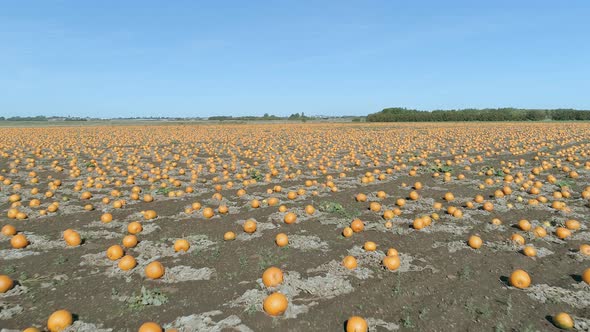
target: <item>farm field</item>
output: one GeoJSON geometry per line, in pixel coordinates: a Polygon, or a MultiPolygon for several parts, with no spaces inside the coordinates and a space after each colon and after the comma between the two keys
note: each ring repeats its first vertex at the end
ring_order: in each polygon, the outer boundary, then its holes
{"type": "Polygon", "coordinates": [[[590,332],[590,157],[590,123],[514,123],[508,123],[268,124],[93,126],[0,128],[0,331],[21,331],[31,326],[43,331],[161,331],[247,331],[365,331],[478,331],[559,331],[559,326],[590,332]]]}

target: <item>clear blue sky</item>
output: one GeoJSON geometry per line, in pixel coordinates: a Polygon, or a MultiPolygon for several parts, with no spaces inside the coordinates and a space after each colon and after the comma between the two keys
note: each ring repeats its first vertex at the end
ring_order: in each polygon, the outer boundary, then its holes
{"type": "Polygon", "coordinates": [[[127,116],[183,116],[289,114],[293,113],[362,115],[391,106],[425,109],[477,107],[590,108],[590,1],[319,1],[38,1],[0,1],[0,116],[59,115],[110,117],[127,116]]]}

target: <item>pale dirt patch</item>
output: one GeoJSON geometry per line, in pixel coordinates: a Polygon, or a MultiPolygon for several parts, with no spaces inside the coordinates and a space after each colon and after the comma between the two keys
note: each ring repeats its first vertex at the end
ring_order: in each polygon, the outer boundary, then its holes
{"type": "Polygon", "coordinates": [[[328,250],[328,244],[320,239],[318,236],[313,235],[309,236],[303,235],[290,235],[288,238],[289,243],[288,244],[289,247],[305,251],[310,250],[328,250]]]}
{"type": "MultiPolygon", "coordinates": [[[[96,231],[81,231],[79,232],[82,238],[86,240],[99,239],[109,239],[120,238],[122,234],[108,231],[109,230],[98,230],[96,231]]],[[[126,231],[126,225],[125,227],[125,233],[126,231]]]]}
{"type": "Polygon", "coordinates": [[[369,331],[376,331],[378,327],[385,330],[390,331],[394,331],[399,329],[399,325],[395,324],[396,323],[387,322],[381,319],[373,318],[366,318],[367,323],[369,328],[369,331]]]}
{"type": "Polygon", "coordinates": [[[13,317],[18,315],[23,312],[23,309],[19,304],[15,305],[11,305],[7,303],[0,302],[0,320],[5,320],[13,318],[13,317]]]}
{"type": "Polygon", "coordinates": [[[574,329],[577,331],[582,331],[586,332],[590,331],[590,319],[576,316],[571,316],[574,321],[574,329]]]}
{"type": "Polygon", "coordinates": [[[215,270],[207,267],[197,269],[187,266],[174,266],[174,267],[166,269],[164,276],[160,280],[165,283],[175,283],[189,281],[208,280],[215,274],[215,270]]]}
{"type": "Polygon", "coordinates": [[[250,332],[254,331],[241,322],[240,318],[235,315],[231,315],[216,322],[212,317],[223,314],[221,311],[217,310],[199,314],[195,314],[178,318],[172,322],[163,326],[167,329],[175,328],[182,332],[204,331],[217,332],[231,330],[241,332],[250,332]]]}
{"type": "Polygon", "coordinates": [[[22,249],[2,249],[4,250],[0,250],[0,258],[7,260],[21,259],[21,258],[33,255],[37,255],[41,254],[38,252],[22,249]]]}
{"type": "Polygon", "coordinates": [[[550,286],[546,284],[537,284],[539,285],[534,285],[526,289],[527,295],[530,297],[543,303],[550,302],[562,302],[581,309],[590,306],[590,293],[586,290],[575,291],[553,286],[550,286]]]}
{"type": "Polygon", "coordinates": [[[373,275],[373,271],[365,267],[357,266],[354,270],[350,270],[343,266],[341,261],[333,260],[323,264],[315,268],[308,269],[306,273],[312,273],[325,272],[328,274],[342,276],[354,276],[359,279],[364,280],[371,278],[373,275]]]}
{"type": "Polygon", "coordinates": [[[91,323],[86,323],[82,321],[78,320],[79,321],[75,321],[72,325],[62,331],[65,332],[109,332],[113,331],[113,329],[107,328],[102,328],[101,324],[96,325],[91,323]]]}
{"type": "Polygon", "coordinates": [[[17,283],[14,287],[5,293],[0,293],[0,298],[4,298],[13,296],[22,295],[28,293],[29,290],[28,287],[18,284],[17,283]]]}

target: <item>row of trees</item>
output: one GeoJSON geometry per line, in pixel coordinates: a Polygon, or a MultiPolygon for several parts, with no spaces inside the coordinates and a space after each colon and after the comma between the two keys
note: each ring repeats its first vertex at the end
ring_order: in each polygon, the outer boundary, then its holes
{"type": "Polygon", "coordinates": [[[456,121],[539,121],[548,120],[563,121],[590,120],[590,111],[569,109],[515,109],[517,108],[479,109],[444,110],[422,111],[396,107],[398,108],[387,108],[377,113],[370,114],[366,117],[368,122],[429,122],[456,121]]]}

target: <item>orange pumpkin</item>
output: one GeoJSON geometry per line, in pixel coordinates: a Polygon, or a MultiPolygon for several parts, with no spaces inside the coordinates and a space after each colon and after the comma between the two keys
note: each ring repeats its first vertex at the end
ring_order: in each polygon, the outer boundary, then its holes
{"type": "Polygon", "coordinates": [[[65,310],[58,310],[51,314],[47,322],[47,327],[50,332],[59,332],[63,330],[72,325],[73,321],[73,315],[69,311],[65,310]]]}
{"type": "Polygon", "coordinates": [[[224,237],[223,237],[225,241],[231,241],[235,239],[236,238],[236,234],[233,232],[229,231],[225,233],[224,232],[224,237]]]}
{"type": "Polygon", "coordinates": [[[565,239],[571,236],[571,232],[569,229],[562,227],[558,227],[555,231],[555,235],[560,239],[565,239]]]}
{"type": "Polygon", "coordinates": [[[564,312],[561,312],[554,316],[552,320],[555,326],[561,329],[568,330],[572,329],[574,326],[574,322],[570,315],[564,312]]]}
{"type": "Polygon", "coordinates": [[[280,247],[284,247],[288,245],[288,237],[287,235],[283,233],[280,233],[276,235],[275,239],[275,243],[280,247]]]}
{"type": "Polygon", "coordinates": [[[8,291],[13,288],[14,284],[13,280],[8,276],[6,275],[0,275],[0,293],[5,293],[8,291]]]}
{"type": "Polygon", "coordinates": [[[364,223],[359,219],[354,219],[351,224],[351,229],[356,233],[360,232],[364,230],[364,223]]]}
{"type": "Polygon", "coordinates": [[[138,331],[139,332],[162,332],[164,331],[162,327],[158,324],[154,322],[146,322],[141,325],[138,331]]]}
{"type": "Polygon", "coordinates": [[[268,287],[275,287],[282,283],[283,281],[283,273],[280,268],[274,267],[269,267],[263,272],[262,279],[264,285],[268,287]]]}
{"type": "Polygon", "coordinates": [[[81,244],[81,237],[79,233],[73,230],[68,231],[70,232],[64,232],[64,239],[67,245],[70,246],[77,246],[81,244]]]}
{"type": "Polygon", "coordinates": [[[346,332],[367,332],[368,330],[368,325],[366,321],[366,320],[361,317],[357,316],[352,316],[347,320],[346,325],[346,332]]]}
{"type": "Polygon", "coordinates": [[[114,261],[120,259],[124,254],[124,252],[121,246],[117,245],[110,246],[107,250],[106,254],[109,259],[114,261]]]}
{"type": "Polygon", "coordinates": [[[134,235],[127,235],[123,238],[122,242],[123,246],[127,248],[133,248],[138,244],[138,240],[136,236],[134,235]]]}
{"type": "Polygon", "coordinates": [[[16,249],[21,249],[27,247],[29,244],[29,242],[25,235],[21,234],[17,234],[12,237],[10,241],[12,247],[16,249]]]}
{"type": "Polygon", "coordinates": [[[157,261],[153,261],[146,266],[145,271],[144,271],[146,276],[151,279],[158,279],[162,277],[165,273],[165,269],[163,265],[159,262],[157,261]]]}
{"type": "Polygon", "coordinates": [[[1,233],[6,236],[12,236],[16,234],[17,232],[16,228],[14,226],[8,224],[4,226],[3,226],[1,230],[1,233]]]}
{"type": "Polygon", "coordinates": [[[215,214],[215,213],[212,208],[208,207],[207,207],[203,209],[203,217],[208,218],[206,219],[212,218],[215,214]]]}
{"type": "Polygon", "coordinates": [[[483,241],[482,240],[479,236],[473,235],[468,239],[468,244],[471,248],[475,249],[479,249],[482,245],[483,241]]]}
{"type": "Polygon", "coordinates": [[[284,222],[287,224],[292,224],[296,222],[297,218],[296,214],[292,212],[288,212],[290,213],[285,214],[284,218],[284,222]]]}
{"type": "Polygon", "coordinates": [[[537,252],[535,248],[531,246],[525,246],[523,249],[523,254],[526,256],[530,257],[534,257],[536,256],[537,252]]]}
{"type": "Polygon", "coordinates": [[[251,234],[255,232],[257,228],[257,222],[251,219],[249,220],[247,220],[243,225],[243,229],[245,233],[251,234]]]}
{"type": "Polygon", "coordinates": [[[129,255],[125,255],[120,260],[119,259],[118,266],[120,269],[125,271],[133,269],[137,264],[135,258],[129,255]]]}
{"type": "Polygon", "coordinates": [[[398,269],[401,263],[400,259],[398,255],[392,255],[390,256],[385,256],[382,261],[383,266],[384,266],[389,270],[393,271],[398,269]]]}
{"type": "Polygon", "coordinates": [[[129,233],[135,235],[139,233],[143,230],[141,223],[138,222],[138,221],[134,221],[130,223],[129,222],[127,229],[129,233]]]}
{"type": "Polygon", "coordinates": [[[351,256],[347,256],[343,258],[342,264],[343,266],[350,270],[352,270],[356,268],[357,266],[357,261],[355,257],[351,256]]]}
{"type": "Polygon", "coordinates": [[[101,215],[100,220],[104,223],[108,223],[112,221],[113,219],[113,217],[111,213],[103,213],[105,214],[101,215]]]}
{"type": "Polygon", "coordinates": [[[590,268],[587,268],[582,274],[582,279],[586,284],[590,284],[590,268]]]}
{"type": "Polygon", "coordinates": [[[177,239],[174,244],[174,248],[175,252],[183,251],[186,252],[188,251],[190,247],[190,243],[185,239],[177,239]]]}
{"type": "Polygon", "coordinates": [[[343,230],[342,235],[345,237],[350,237],[352,236],[354,232],[352,228],[350,227],[345,227],[343,230]]]}
{"type": "Polygon", "coordinates": [[[509,284],[514,287],[521,289],[524,289],[529,287],[531,283],[531,278],[527,272],[521,269],[516,269],[518,270],[513,271],[510,276],[509,279],[509,284]]]}
{"type": "Polygon", "coordinates": [[[366,241],[364,245],[364,249],[367,251],[375,251],[377,246],[376,243],[375,243],[371,241],[366,241]]]}
{"type": "Polygon", "coordinates": [[[288,301],[285,295],[281,294],[282,293],[275,292],[266,297],[263,302],[263,308],[266,313],[272,316],[277,316],[283,314],[286,310],[288,306],[288,301]]]}

